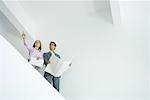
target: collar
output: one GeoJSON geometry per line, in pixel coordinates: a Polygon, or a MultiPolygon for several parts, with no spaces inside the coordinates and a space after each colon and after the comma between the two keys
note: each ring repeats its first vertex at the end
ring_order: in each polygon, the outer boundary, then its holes
{"type": "Polygon", "coordinates": [[[50,50],[49,52],[52,54],[54,54],[56,53],[50,50]]]}

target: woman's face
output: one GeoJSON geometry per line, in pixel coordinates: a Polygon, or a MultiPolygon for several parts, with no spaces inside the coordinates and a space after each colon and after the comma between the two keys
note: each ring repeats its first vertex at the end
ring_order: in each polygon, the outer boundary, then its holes
{"type": "Polygon", "coordinates": [[[36,40],[35,43],[35,47],[39,48],[41,45],[41,44],[40,40],[36,40]]]}

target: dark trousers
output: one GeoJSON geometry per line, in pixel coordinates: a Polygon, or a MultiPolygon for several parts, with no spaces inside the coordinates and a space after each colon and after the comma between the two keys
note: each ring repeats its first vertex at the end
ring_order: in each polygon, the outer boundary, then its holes
{"type": "Polygon", "coordinates": [[[53,87],[59,92],[59,85],[60,77],[56,77],[52,75],[49,73],[45,72],[44,75],[45,79],[51,84],[53,83],[53,87]]]}

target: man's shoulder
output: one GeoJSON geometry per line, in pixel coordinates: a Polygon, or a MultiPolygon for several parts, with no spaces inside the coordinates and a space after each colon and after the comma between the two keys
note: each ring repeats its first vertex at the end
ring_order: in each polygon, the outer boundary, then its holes
{"type": "Polygon", "coordinates": [[[47,55],[52,54],[50,52],[47,52],[43,53],[43,55],[47,55]]]}

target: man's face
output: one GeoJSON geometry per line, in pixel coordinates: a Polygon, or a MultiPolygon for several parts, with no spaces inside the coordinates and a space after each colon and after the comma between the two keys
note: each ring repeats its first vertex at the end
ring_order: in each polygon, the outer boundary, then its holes
{"type": "Polygon", "coordinates": [[[49,47],[51,51],[54,51],[55,49],[56,48],[54,43],[50,43],[49,47]]]}

